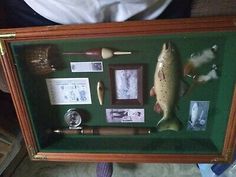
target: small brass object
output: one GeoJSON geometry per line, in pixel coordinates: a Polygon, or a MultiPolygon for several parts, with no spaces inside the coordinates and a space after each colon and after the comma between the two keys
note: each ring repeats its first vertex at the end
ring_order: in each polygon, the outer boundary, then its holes
{"type": "Polygon", "coordinates": [[[16,33],[3,33],[5,34],[0,34],[0,39],[3,38],[1,39],[11,38],[15,38],[16,37],[16,33]]]}
{"type": "Polygon", "coordinates": [[[4,55],[6,51],[2,40],[0,40],[0,55],[3,56],[4,56],[4,55]]]}
{"type": "Polygon", "coordinates": [[[35,149],[36,148],[34,148],[31,146],[27,146],[28,151],[31,159],[34,160],[47,160],[47,156],[45,155],[37,154],[37,153],[35,149]]]}

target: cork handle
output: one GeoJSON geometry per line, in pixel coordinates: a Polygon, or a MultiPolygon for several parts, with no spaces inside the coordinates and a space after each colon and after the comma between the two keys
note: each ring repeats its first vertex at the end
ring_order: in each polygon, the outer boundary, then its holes
{"type": "Polygon", "coordinates": [[[95,128],[94,130],[94,134],[101,135],[134,135],[149,134],[150,132],[150,130],[146,128],[127,128],[123,127],[125,128],[107,127],[102,127],[98,128],[95,128]]]}

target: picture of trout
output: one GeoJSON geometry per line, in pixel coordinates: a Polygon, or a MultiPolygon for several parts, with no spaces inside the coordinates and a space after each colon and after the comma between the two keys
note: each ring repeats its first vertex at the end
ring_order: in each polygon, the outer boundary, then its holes
{"type": "Polygon", "coordinates": [[[176,57],[176,52],[172,44],[170,42],[164,43],[160,54],[157,63],[154,76],[154,85],[150,92],[150,96],[156,96],[156,103],[154,106],[154,110],[159,113],[163,112],[163,116],[157,125],[157,130],[160,131],[169,130],[178,131],[181,129],[182,125],[181,121],[176,117],[175,111],[179,96],[182,75],[181,64],[177,56],[176,57]]]}

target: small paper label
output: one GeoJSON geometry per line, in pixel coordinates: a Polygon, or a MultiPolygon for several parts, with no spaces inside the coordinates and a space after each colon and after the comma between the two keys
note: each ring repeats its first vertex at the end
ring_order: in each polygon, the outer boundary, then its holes
{"type": "Polygon", "coordinates": [[[56,79],[46,79],[46,82],[49,94],[50,101],[52,105],[61,105],[80,104],[92,104],[91,97],[90,89],[89,80],[88,78],[58,78],[56,79]]]}
{"type": "Polygon", "coordinates": [[[70,63],[71,67],[71,71],[74,72],[103,72],[103,63],[100,61],[96,62],[72,62],[70,63]]]}
{"type": "Polygon", "coordinates": [[[112,123],[143,123],[144,121],[144,109],[106,109],[106,116],[107,122],[112,123]]]}

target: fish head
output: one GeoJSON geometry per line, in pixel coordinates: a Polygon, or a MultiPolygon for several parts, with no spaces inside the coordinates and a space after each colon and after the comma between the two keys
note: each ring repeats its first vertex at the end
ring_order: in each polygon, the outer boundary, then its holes
{"type": "Polygon", "coordinates": [[[163,44],[160,56],[158,58],[158,62],[163,62],[164,64],[164,62],[168,64],[171,64],[173,62],[175,53],[175,49],[173,45],[173,44],[170,43],[172,42],[168,42],[163,44]]]}

